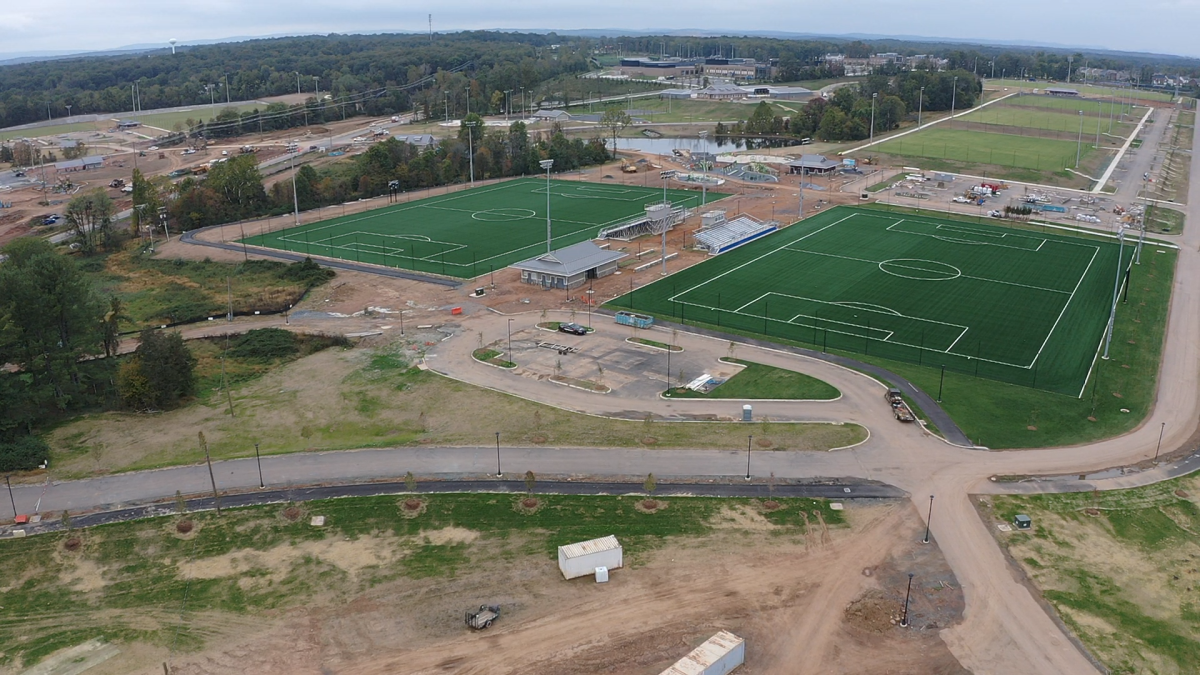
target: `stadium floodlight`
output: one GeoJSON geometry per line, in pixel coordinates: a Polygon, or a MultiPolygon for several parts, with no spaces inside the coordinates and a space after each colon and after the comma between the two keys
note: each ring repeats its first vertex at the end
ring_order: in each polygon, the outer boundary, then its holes
{"type": "Polygon", "coordinates": [[[670,211],[671,205],[667,198],[667,187],[668,181],[677,175],[677,170],[665,170],[660,172],[660,176],[663,181],[663,186],[664,194],[662,204],[665,210],[666,215],[663,220],[662,225],[661,261],[662,265],[661,270],[661,274],[665,276],[667,273],[667,256],[666,252],[667,240],[667,230],[669,229],[670,211]]]}
{"type": "MultiPolygon", "coordinates": [[[[707,158],[708,153],[705,149],[705,159],[701,162],[702,172],[702,207],[706,205],[707,166],[708,163],[707,158]]],[[[705,141],[709,132],[706,130],[701,130],[698,134],[701,141],[705,141]]]]}
{"type": "Polygon", "coordinates": [[[1114,330],[1115,318],[1115,312],[1120,285],[1121,277],[1121,265],[1123,258],[1123,251],[1125,239],[1125,227],[1122,225],[1119,230],[1118,237],[1120,246],[1115,278],[1113,296],[1109,319],[1105,335],[1104,352],[1102,356],[1103,360],[1109,360],[1109,348],[1114,330]]]}
{"type": "Polygon", "coordinates": [[[546,159],[539,162],[540,167],[546,170],[546,201],[547,237],[547,253],[550,253],[552,249],[552,231],[550,211],[550,171],[554,163],[554,159],[546,159]]]}
{"type": "Polygon", "coordinates": [[[473,145],[473,128],[478,125],[478,122],[471,120],[473,121],[464,121],[462,124],[468,128],[469,142],[469,148],[470,182],[471,187],[474,187],[473,145]]]}
{"type": "Polygon", "coordinates": [[[1077,154],[1075,168],[1078,169],[1080,164],[1082,135],[1084,120],[1084,113],[1081,109],[1078,113],[1080,122],[1077,144],[1077,154]]]}
{"type": "Polygon", "coordinates": [[[871,113],[870,142],[873,143],[874,132],[875,118],[875,111],[878,92],[873,92],[871,101],[872,103],[871,113]]]}
{"type": "Polygon", "coordinates": [[[920,89],[919,105],[918,118],[918,129],[921,128],[921,121],[923,109],[923,95],[925,87],[921,86],[920,89]]]}

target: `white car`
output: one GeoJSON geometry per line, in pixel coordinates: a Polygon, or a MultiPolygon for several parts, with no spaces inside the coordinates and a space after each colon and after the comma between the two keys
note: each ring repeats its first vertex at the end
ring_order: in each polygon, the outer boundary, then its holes
{"type": "Polygon", "coordinates": [[[956,196],[951,200],[955,203],[970,203],[970,200],[965,197],[961,196],[956,196]]]}
{"type": "Polygon", "coordinates": [[[228,156],[229,154],[228,150],[222,150],[221,153],[222,156],[228,156]]]}
{"type": "Polygon", "coordinates": [[[155,151],[159,150],[159,147],[157,146],[151,146],[147,149],[150,151],[155,151]]]}
{"type": "Polygon", "coordinates": [[[993,211],[989,211],[988,215],[993,218],[1001,218],[1003,215],[1001,211],[997,210],[991,210],[993,211]]]}

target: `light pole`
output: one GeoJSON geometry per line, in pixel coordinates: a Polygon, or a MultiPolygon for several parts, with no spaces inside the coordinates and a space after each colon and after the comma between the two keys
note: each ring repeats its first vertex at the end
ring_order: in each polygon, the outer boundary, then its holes
{"type": "Polygon", "coordinates": [[[870,133],[870,140],[873,144],[874,129],[875,119],[875,113],[876,103],[878,94],[876,91],[872,96],[871,120],[870,133]]]}
{"type": "Polygon", "coordinates": [[[1161,422],[1160,433],[1158,441],[1155,454],[1154,461],[1157,465],[1157,460],[1161,447],[1162,440],[1165,429],[1165,422],[1161,422]]]}
{"type": "Polygon", "coordinates": [[[554,163],[554,159],[546,159],[539,162],[540,167],[546,170],[546,212],[547,234],[547,253],[551,252],[552,248],[552,230],[550,210],[550,170],[554,163]]]}
{"type": "Polygon", "coordinates": [[[294,211],[295,225],[299,227],[300,223],[298,213],[298,198],[296,184],[296,172],[294,164],[294,159],[297,151],[293,151],[290,156],[290,160],[292,172],[292,181],[294,204],[294,211]]]}
{"type": "Polygon", "coordinates": [[[301,92],[300,75],[298,71],[294,71],[295,76],[296,74],[297,88],[297,92],[298,96],[301,92]]]}
{"type": "Polygon", "coordinates": [[[227,96],[227,104],[231,103],[231,96],[229,88],[228,74],[224,74],[224,84],[227,96]]]}
{"type": "Polygon", "coordinates": [[[663,181],[663,205],[666,211],[666,215],[663,220],[662,225],[661,261],[662,265],[661,274],[666,276],[667,272],[667,259],[666,255],[667,237],[667,231],[669,228],[670,208],[670,204],[667,200],[667,185],[669,180],[675,176],[677,172],[674,170],[666,170],[659,173],[663,181]]]}
{"type": "MultiPolygon", "coordinates": [[[[706,195],[707,173],[707,160],[702,162],[702,207],[706,205],[706,195]]],[[[704,141],[708,135],[708,130],[701,130],[698,134],[701,141],[704,141]]],[[[705,157],[707,157],[707,151],[705,151],[705,157]]]]}
{"type": "Polygon", "coordinates": [[[1115,311],[1121,277],[1121,264],[1123,257],[1123,252],[1125,229],[1122,224],[1118,232],[1118,237],[1120,246],[1115,278],[1112,304],[1105,337],[1104,352],[1101,359],[1109,360],[1109,348],[1114,330],[1115,320],[1115,311]]]}
{"type": "Polygon", "coordinates": [[[502,478],[503,475],[501,470],[500,457],[500,432],[495,432],[496,446],[497,469],[496,478],[502,478]]]}
{"type": "Polygon", "coordinates": [[[508,322],[508,330],[507,334],[508,348],[508,359],[509,363],[512,363],[512,356],[511,333],[511,325],[514,319],[509,317],[508,322]]]}
{"type": "Polygon", "coordinates": [[[957,84],[958,76],[954,76],[952,86],[952,104],[950,120],[954,117],[954,114],[956,103],[957,84]]]}
{"type": "Polygon", "coordinates": [[[919,100],[918,123],[918,129],[922,126],[921,122],[923,109],[923,93],[926,87],[922,86],[919,91],[919,100]]]}
{"type": "Polygon", "coordinates": [[[804,187],[805,167],[801,166],[799,189],[798,220],[803,218],[804,193],[803,194],[804,187]]]}
{"type": "Polygon", "coordinates": [[[908,627],[908,613],[911,590],[911,586],[914,575],[913,573],[908,573],[908,584],[906,592],[906,596],[902,620],[900,624],[901,627],[908,627]]]}
{"type": "Polygon", "coordinates": [[[927,525],[924,538],[922,543],[928,544],[929,542],[930,528],[932,512],[932,508],[934,499],[934,495],[930,495],[930,500],[928,513],[927,520],[927,525]]]}
{"type": "Polygon", "coordinates": [[[1082,110],[1078,111],[1079,117],[1079,131],[1077,145],[1077,156],[1075,166],[1077,170],[1080,164],[1082,135],[1084,119],[1084,114],[1082,110]]]}
{"type": "Polygon", "coordinates": [[[509,119],[509,115],[511,107],[511,96],[512,90],[505,90],[505,121],[507,122],[509,119]]]}
{"type": "Polygon", "coordinates": [[[254,446],[255,447],[256,459],[260,481],[260,489],[264,489],[265,485],[262,474],[260,454],[259,451],[259,443],[255,443],[254,446]]]}
{"type": "Polygon", "coordinates": [[[473,121],[464,121],[464,125],[468,128],[469,142],[469,154],[470,176],[470,183],[473,188],[474,186],[473,148],[473,129],[477,123],[473,121]]]}
{"type": "Polygon", "coordinates": [[[10,481],[10,475],[6,474],[5,478],[6,480],[6,484],[10,498],[10,503],[11,501],[14,516],[14,520],[18,514],[14,499],[10,481]]]}
{"type": "Polygon", "coordinates": [[[745,478],[747,481],[751,480],[750,468],[751,454],[751,445],[753,437],[752,435],[749,435],[747,445],[747,468],[745,478]]]}

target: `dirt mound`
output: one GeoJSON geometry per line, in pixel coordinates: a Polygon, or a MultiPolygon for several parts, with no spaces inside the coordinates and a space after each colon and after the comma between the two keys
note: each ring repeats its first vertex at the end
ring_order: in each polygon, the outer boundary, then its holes
{"type": "Polygon", "coordinates": [[[902,617],[903,607],[879,589],[870,589],[851,602],[846,608],[844,613],[847,624],[855,628],[873,633],[882,633],[891,629],[900,623],[902,617]]]}

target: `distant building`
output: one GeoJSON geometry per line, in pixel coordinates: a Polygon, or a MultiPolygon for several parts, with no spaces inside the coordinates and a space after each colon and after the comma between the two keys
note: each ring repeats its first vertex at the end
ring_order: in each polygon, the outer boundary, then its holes
{"type": "Polygon", "coordinates": [[[695,92],[695,97],[701,99],[726,100],[740,100],[750,98],[767,98],[785,100],[806,100],[814,96],[814,91],[801,87],[796,87],[769,85],[753,85],[743,86],[728,84],[715,84],[695,92]]]}
{"type": "Polygon", "coordinates": [[[821,155],[803,155],[800,159],[787,163],[792,174],[817,175],[824,175],[829,174],[840,168],[841,163],[837,161],[828,159],[821,155]]]}
{"type": "Polygon", "coordinates": [[[511,265],[514,268],[520,270],[522,282],[548,288],[573,289],[583,285],[589,279],[595,279],[610,275],[618,269],[618,260],[625,258],[628,254],[603,249],[591,241],[586,241],[560,249],[511,265]]]}
{"type": "Polygon", "coordinates": [[[422,150],[426,149],[436,144],[436,140],[431,134],[416,134],[412,135],[398,135],[393,137],[398,141],[411,144],[422,150]]]}
{"type": "Polygon", "coordinates": [[[71,172],[82,171],[92,169],[98,169],[103,167],[103,156],[89,156],[79,159],[62,161],[55,164],[56,171],[63,172],[71,172]]]}
{"type": "Polygon", "coordinates": [[[556,109],[550,109],[546,110],[539,110],[533,113],[531,117],[538,121],[565,122],[571,120],[571,115],[564,110],[556,109]]]}

